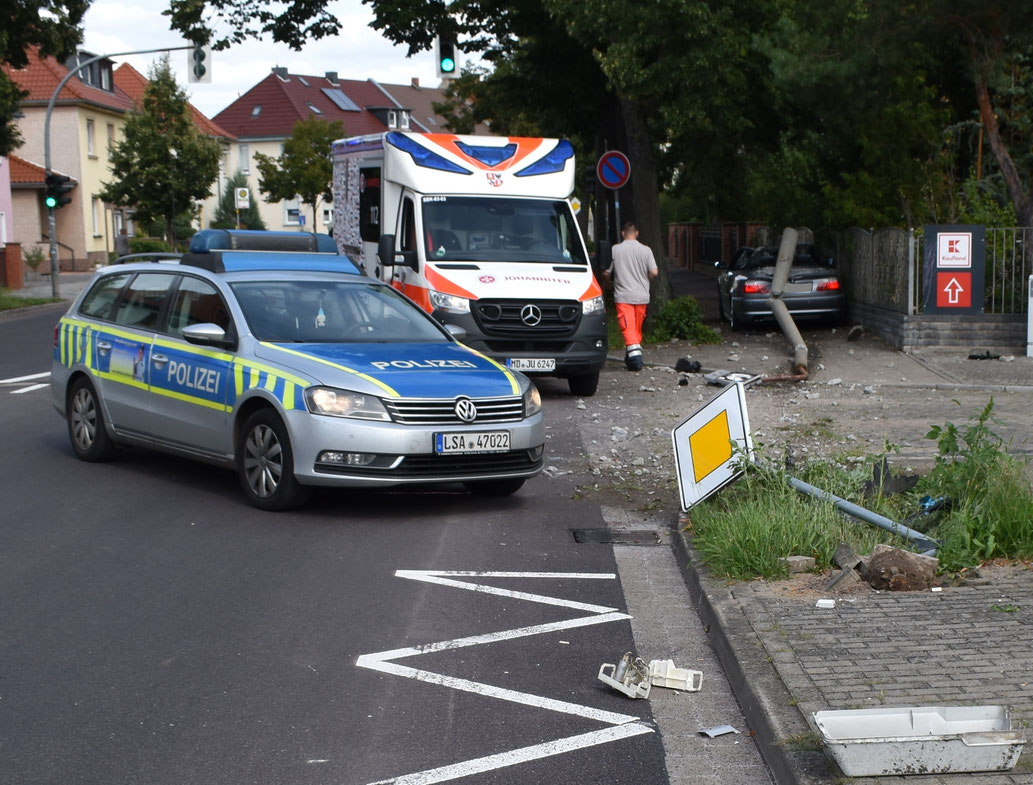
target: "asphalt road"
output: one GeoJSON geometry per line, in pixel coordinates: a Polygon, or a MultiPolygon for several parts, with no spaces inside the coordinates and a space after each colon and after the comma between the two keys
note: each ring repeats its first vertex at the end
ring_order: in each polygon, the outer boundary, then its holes
{"type": "MultiPolygon", "coordinates": [[[[264,514],[245,505],[233,473],[141,450],[128,450],[113,464],[88,464],[75,460],[46,388],[21,393],[30,382],[0,384],[0,488],[3,510],[0,538],[0,780],[9,785],[55,783],[286,783],[297,784],[462,781],[466,783],[667,783],[663,751],[645,701],[629,701],[594,679],[599,662],[634,647],[625,605],[612,548],[575,543],[570,528],[604,526],[598,505],[573,501],[571,484],[539,477],[509,500],[482,500],[455,489],[397,493],[319,492],[307,509],[285,514],[264,514]],[[457,586],[418,571],[505,572],[519,575],[452,576],[457,586]],[[440,768],[437,778],[402,776],[440,768]],[[468,590],[475,583],[503,593],[468,590]]],[[[0,320],[0,379],[46,372],[57,307],[0,320]]],[[[558,385],[545,385],[551,454],[559,460],[579,454],[581,441],[568,413],[577,403],[558,385]]]]}

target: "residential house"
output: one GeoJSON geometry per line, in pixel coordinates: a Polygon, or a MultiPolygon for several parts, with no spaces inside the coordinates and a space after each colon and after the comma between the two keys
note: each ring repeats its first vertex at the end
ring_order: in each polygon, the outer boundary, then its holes
{"type": "Polygon", "coordinates": [[[70,192],[71,203],[55,211],[60,268],[64,270],[87,270],[95,263],[106,262],[112,246],[115,228],[104,204],[98,195],[110,173],[108,147],[120,134],[133,101],[114,84],[112,60],[103,59],[81,68],[76,67],[93,55],[81,51],[62,64],[52,57],[41,58],[35,50],[30,50],[26,67],[19,69],[4,67],[11,79],[28,94],[20,106],[23,116],[16,121],[24,141],[15,157],[25,164],[28,180],[12,186],[15,240],[26,246],[49,243],[47,212],[43,203],[44,187],[34,179],[45,166],[44,146],[45,120],[48,103],[62,78],[72,69],[78,72],[66,84],[57,98],[50,121],[51,170],[69,176],[77,186],[70,192]]]}
{"type": "MultiPolygon", "coordinates": [[[[188,103],[189,112],[195,127],[203,134],[218,141],[222,148],[218,178],[212,186],[211,195],[201,203],[199,222],[199,226],[204,227],[212,220],[220,198],[226,187],[228,178],[228,162],[232,146],[237,141],[235,137],[208,118],[195,107],[188,103]]],[[[143,97],[150,80],[126,62],[117,68],[114,73],[114,84],[132,99],[134,106],[141,107],[143,103],[143,97]]],[[[121,227],[116,217],[116,226],[121,227]]]]}
{"type": "MultiPolygon", "coordinates": [[[[443,87],[432,88],[421,86],[418,78],[413,78],[410,84],[403,85],[374,82],[397,107],[403,108],[408,112],[411,130],[426,133],[448,133],[449,131],[445,126],[446,120],[434,108],[434,103],[443,103],[445,99],[443,87]]],[[[474,134],[485,135],[492,133],[486,124],[478,124],[474,130],[474,134]]]]}

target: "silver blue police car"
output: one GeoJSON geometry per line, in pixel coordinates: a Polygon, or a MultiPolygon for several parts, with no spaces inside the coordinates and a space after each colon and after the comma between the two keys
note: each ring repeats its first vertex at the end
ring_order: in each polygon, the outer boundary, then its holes
{"type": "Polygon", "coordinates": [[[472,493],[510,495],[543,469],[545,432],[540,395],[529,379],[468,348],[397,290],[364,276],[328,237],[299,233],[204,230],[195,236],[188,251],[179,260],[117,263],[98,272],[55,329],[51,390],[54,407],[66,418],[72,449],[85,461],[110,460],[124,444],[158,449],[237,469],[247,500],[260,509],[283,510],[303,504],[314,486],[385,486],[412,483],[462,482],[472,493]]]}

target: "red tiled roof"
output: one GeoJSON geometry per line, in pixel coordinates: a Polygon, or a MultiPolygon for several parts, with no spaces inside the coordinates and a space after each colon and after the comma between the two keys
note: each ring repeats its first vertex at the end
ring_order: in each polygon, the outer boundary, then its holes
{"type": "Polygon", "coordinates": [[[238,138],[285,138],[290,136],[296,123],[314,114],[312,106],[319,110],[319,116],[330,121],[341,120],[346,137],[386,131],[386,127],[366,108],[392,106],[390,100],[373,84],[367,81],[339,80],[336,84],[323,76],[315,76],[288,74],[285,81],[274,71],[212,119],[238,138]],[[340,89],[361,111],[343,111],[323,92],[323,88],[340,89]],[[262,106],[257,116],[253,113],[256,106],[262,106]]]}
{"type": "MultiPolygon", "coordinates": [[[[7,65],[2,66],[6,74],[22,89],[28,91],[28,95],[23,100],[27,103],[44,103],[48,102],[61,79],[68,73],[68,69],[52,57],[40,58],[36,49],[32,48],[27,52],[28,62],[25,68],[15,69],[7,65]]],[[[56,103],[89,103],[119,112],[126,112],[132,108],[132,100],[115,84],[112,92],[85,84],[78,77],[74,77],[65,84],[56,103]]]]}
{"type": "Polygon", "coordinates": [[[12,186],[19,185],[38,185],[42,188],[45,184],[46,171],[44,167],[31,162],[14,155],[9,155],[8,159],[10,166],[10,179],[12,186]]]}
{"type": "MultiPolygon", "coordinates": [[[[115,85],[129,96],[135,106],[141,106],[144,94],[149,80],[132,66],[128,63],[124,63],[114,70],[114,79],[115,85]]],[[[188,106],[193,121],[198,130],[207,136],[234,139],[233,136],[208,118],[188,102],[188,106]]]]}

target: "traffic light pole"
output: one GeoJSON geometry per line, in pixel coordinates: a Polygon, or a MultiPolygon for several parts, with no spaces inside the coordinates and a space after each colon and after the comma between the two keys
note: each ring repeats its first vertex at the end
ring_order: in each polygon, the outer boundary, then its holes
{"type": "MultiPolygon", "coordinates": [[[[44,160],[47,178],[52,174],[50,148],[50,125],[51,117],[58,95],[70,79],[85,67],[103,59],[131,55],[194,49],[194,44],[181,47],[168,47],[145,50],[138,50],[100,55],[95,56],[79,63],[75,69],[68,72],[57,85],[48,103],[45,118],[44,143],[44,160]]],[[[48,207],[48,223],[52,292],[52,298],[59,299],[59,278],[58,249],[55,211],[53,207],[48,207]]]]}

